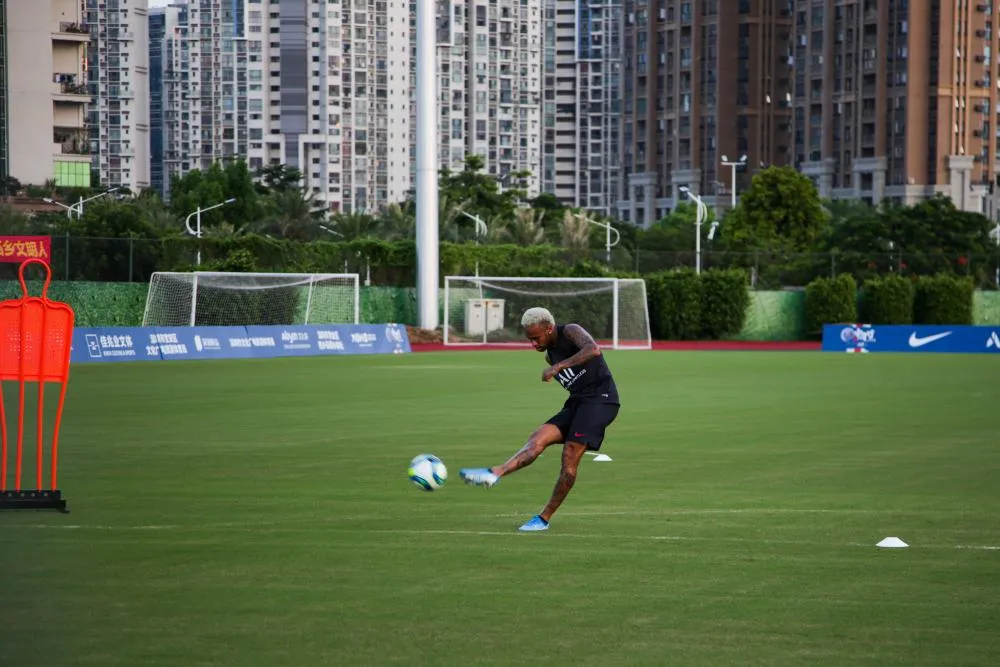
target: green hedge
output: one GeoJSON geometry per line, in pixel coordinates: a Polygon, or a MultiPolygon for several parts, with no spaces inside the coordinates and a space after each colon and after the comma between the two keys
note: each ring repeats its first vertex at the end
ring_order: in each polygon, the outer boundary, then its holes
{"type": "Polygon", "coordinates": [[[658,340],[689,340],[720,339],[735,336],[742,330],[747,318],[750,300],[748,276],[741,270],[711,270],[698,274],[689,269],[679,269],[651,275],[646,277],[652,335],[658,340]]]}
{"type": "Polygon", "coordinates": [[[749,278],[745,271],[733,269],[709,271],[701,274],[701,338],[717,340],[733,337],[740,333],[747,319],[750,301],[749,278]]]}
{"type": "Polygon", "coordinates": [[[861,295],[860,318],[865,324],[902,325],[912,324],[915,292],[913,282],[897,273],[878,278],[865,281],[861,295]]]}
{"type": "Polygon", "coordinates": [[[971,278],[940,275],[919,277],[916,283],[914,306],[914,322],[918,324],[951,325],[970,325],[973,321],[973,302],[975,290],[974,282],[971,278]]]}
{"type": "Polygon", "coordinates": [[[833,278],[818,278],[807,285],[805,295],[805,334],[811,337],[821,337],[824,324],[853,323],[857,321],[857,285],[855,279],[850,274],[843,274],[833,278]]]}

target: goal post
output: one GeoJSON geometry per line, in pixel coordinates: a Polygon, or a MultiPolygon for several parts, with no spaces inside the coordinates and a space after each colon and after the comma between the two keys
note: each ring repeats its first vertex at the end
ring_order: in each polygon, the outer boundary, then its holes
{"type": "Polygon", "coordinates": [[[359,274],[199,272],[156,272],[151,276],[143,317],[143,326],[222,326],[320,324],[358,324],[360,320],[360,287],[359,274]]]}
{"type": "Polygon", "coordinates": [[[652,347],[645,281],[641,279],[460,276],[446,276],[444,282],[443,341],[445,345],[525,345],[526,341],[520,326],[521,315],[529,308],[539,306],[549,309],[558,323],[576,323],[587,329],[601,344],[616,349],[648,349],[652,347]]]}

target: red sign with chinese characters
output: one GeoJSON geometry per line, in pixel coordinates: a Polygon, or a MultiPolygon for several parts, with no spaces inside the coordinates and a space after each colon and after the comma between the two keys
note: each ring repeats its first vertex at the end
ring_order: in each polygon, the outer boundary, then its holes
{"type": "Polygon", "coordinates": [[[32,258],[41,260],[50,263],[51,245],[51,236],[0,236],[0,262],[9,263],[19,263],[32,258]]]}

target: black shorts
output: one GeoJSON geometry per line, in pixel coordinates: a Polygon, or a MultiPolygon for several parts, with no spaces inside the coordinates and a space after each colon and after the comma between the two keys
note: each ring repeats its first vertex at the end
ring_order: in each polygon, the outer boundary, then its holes
{"type": "Polygon", "coordinates": [[[614,421],[618,414],[620,406],[614,403],[586,402],[571,399],[566,402],[561,410],[546,422],[559,428],[563,436],[563,441],[570,441],[586,445],[587,449],[591,451],[598,451],[603,443],[606,428],[614,421]]]}

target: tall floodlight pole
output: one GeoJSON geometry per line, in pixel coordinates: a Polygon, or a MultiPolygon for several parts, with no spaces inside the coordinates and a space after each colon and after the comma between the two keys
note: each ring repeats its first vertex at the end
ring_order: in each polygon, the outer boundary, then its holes
{"type": "Polygon", "coordinates": [[[417,0],[416,15],[416,223],[417,267],[417,293],[419,324],[422,329],[435,330],[438,324],[439,246],[438,213],[437,115],[436,111],[437,83],[435,43],[436,39],[435,15],[436,11],[435,0],[417,0]]]}
{"type": "Polygon", "coordinates": [[[736,175],[738,167],[745,167],[747,162],[747,155],[743,155],[738,161],[729,161],[727,156],[723,154],[721,164],[730,167],[731,171],[731,207],[735,209],[737,202],[737,196],[736,175]]]}

